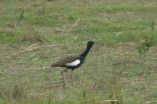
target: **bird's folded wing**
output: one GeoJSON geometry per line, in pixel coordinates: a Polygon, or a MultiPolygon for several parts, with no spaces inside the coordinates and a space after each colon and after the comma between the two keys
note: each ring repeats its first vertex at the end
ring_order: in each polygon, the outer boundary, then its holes
{"type": "Polygon", "coordinates": [[[51,67],[66,67],[67,63],[71,63],[78,59],[78,56],[71,56],[67,57],[61,60],[56,62],[57,63],[52,64],[51,67]]]}

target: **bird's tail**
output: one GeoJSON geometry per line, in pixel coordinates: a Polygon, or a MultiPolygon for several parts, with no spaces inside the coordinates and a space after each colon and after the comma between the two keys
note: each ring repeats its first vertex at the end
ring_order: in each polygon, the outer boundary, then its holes
{"type": "Polygon", "coordinates": [[[58,61],[54,63],[50,66],[53,67],[61,67],[63,65],[59,62],[61,61],[58,61]]]}
{"type": "Polygon", "coordinates": [[[51,67],[65,67],[64,63],[61,61],[57,61],[57,62],[51,65],[51,67]]]}
{"type": "Polygon", "coordinates": [[[58,65],[59,64],[55,63],[50,66],[52,67],[58,67],[58,65]]]}

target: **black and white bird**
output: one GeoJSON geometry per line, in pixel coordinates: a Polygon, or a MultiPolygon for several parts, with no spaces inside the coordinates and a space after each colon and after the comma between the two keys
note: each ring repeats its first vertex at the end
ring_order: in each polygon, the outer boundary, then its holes
{"type": "MultiPolygon", "coordinates": [[[[72,84],[73,86],[72,73],[73,75],[73,70],[74,70],[79,67],[83,64],[87,55],[95,42],[91,41],[90,40],[87,44],[87,49],[86,47],[85,51],[78,55],[72,56],[67,57],[61,60],[56,62],[57,63],[52,64],[51,67],[63,67],[67,69],[71,69],[71,78],[72,84]]],[[[65,86],[65,83],[63,73],[64,72],[67,70],[63,70],[65,71],[61,71],[61,73],[63,81],[63,86],[65,86]]]]}

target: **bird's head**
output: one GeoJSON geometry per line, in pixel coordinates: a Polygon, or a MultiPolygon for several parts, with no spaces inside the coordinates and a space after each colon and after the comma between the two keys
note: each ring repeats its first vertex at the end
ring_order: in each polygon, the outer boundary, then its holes
{"type": "Polygon", "coordinates": [[[91,47],[95,42],[94,41],[90,41],[87,43],[87,47],[91,47]]]}

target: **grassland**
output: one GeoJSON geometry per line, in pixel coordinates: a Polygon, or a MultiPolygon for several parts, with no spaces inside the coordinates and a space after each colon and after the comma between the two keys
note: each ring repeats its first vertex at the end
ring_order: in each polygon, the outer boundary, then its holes
{"type": "Polygon", "coordinates": [[[0,104],[157,104],[157,76],[156,69],[157,55],[156,51],[157,39],[157,12],[157,0],[76,0],[54,0],[50,1],[42,0],[1,0],[0,3],[0,104]],[[50,68],[50,65],[57,60],[69,55],[78,54],[85,48],[86,42],[89,40],[93,40],[97,42],[93,48],[86,61],[85,64],[74,72],[74,86],[71,86],[70,77],[70,70],[66,75],[66,87],[62,88],[62,82],[60,74],[60,69],[54,68],[50,68]]]}

